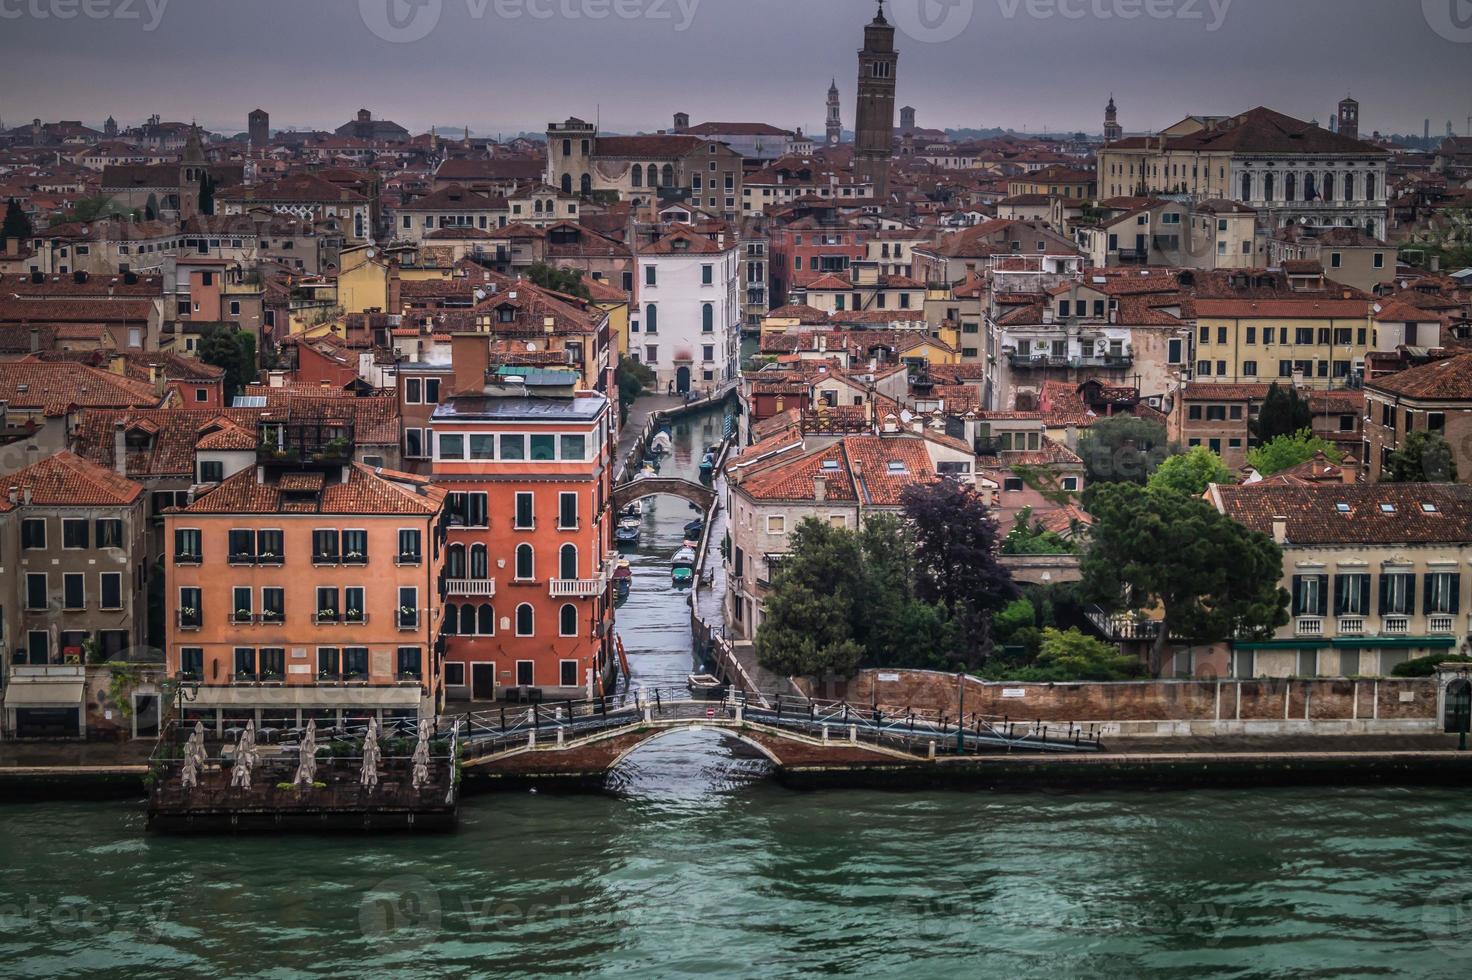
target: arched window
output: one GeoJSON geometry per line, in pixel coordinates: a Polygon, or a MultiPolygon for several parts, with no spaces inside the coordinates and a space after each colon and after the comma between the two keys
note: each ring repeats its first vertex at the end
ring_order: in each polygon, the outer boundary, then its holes
{"type": "Polygon", "coordinates": [[[646,333],[658,333],[658,312],[657,307],[653,304],[646,305],[646,312],[644,329],[646,333]]]}
{"type": "Polygon", "coordinates": [[[578,550],[576,546],[569,543],[562,546],[559,553],[559,577],[565,580],[578,579],[578,550]]]}
{"type": "Polygon", "coordinates": [[[1297,177],[1296,173],[1289,172],[1285,177],[1285,195],[1284,200],[1287,202],[1294,202],[1297,198],[1297,177]]]}
{"type": "Polygon", "coordinates": [[[543,209],[543,205],[541,199],[536,199],[534,202],[534,213],[538,215],[542,213],[543,209]]]}
{"type": "Polygon", "coordinates": [[[516,614],[516,635],[520,637],[529,637],[534,635],[535,628],[533,607],[529,604],[522,604],[517,607],[516,614]]]}
{"type": "Polygon", "coordinates": [[[581,194],[584,196],[590,196],[592,192],[592,183],[590,174],[584,174],[581,179],[581,194]]]}
{"type": "Polygon", "coordinates": [[[706,333],[710,333],[714,331],[714,309],[713,304],[705,303],[702,307],[702,331],[706,333]]]}
{"type": "Polygon", "coordinates": [[[562,606],[559,612],[559,634],[564,637],[572,637],[578,635],[577,607],[570,603],[562,606]]]}
{"type": "Polygon", "coordinates": [[[1247,202],[1252,200],[1252,176],[1249,172],[1242,175],[1242,182],[1241,197],[1242,201],[1247,202]]]}
{"type": "Polygon", "coordinates": [[[1372,173],[1366,176],[1364,199],[1368,201],[1374,201],[1377,195],[1376,182],[1376,176],[1372,173]]]}
{"type": "Polygon", "coordinates": [[[445,635],[453,636],[459,634],[458,625],[458,607],[453,604],[447,604],[445,612],[444,629],[445,635]]]}
{"type": "MultiPolygon", "coordinates": [[[[467,603],[459,607],[459,619],[460,635],[473,636],[477,634],[474,608],[471,604],[467,603]]],[[[449,608],[454,609],[452,604],[449,608]]]]}
{"type": "Polygon", "coordinates": [[[1323,183],[1323,199],[1326,203],[1334,200],[1334,189],[1335,178],[1332,173],[1324,174],[1323,183]]]}
{"type": "Polygon", "coordinates": [[[563,193],[571,194],[573,187],[573,180],[571,174],[564,174],[561,181],[561,185],[563,193]]]}
{"type": "Polygon", "coordinates": [[[1349,202],[1354,199],[1356,178],[1353,173],[1345,174],[1342,191],[1342,201],[1349,202]]]}
{"type": "Polygon", "coordinates": [[[651,188],[655,188],[659,187],[657,167],[652,163],[647,166],[647,186],[651,188]]]}
{"type": "Polygon", "coordinates": [[[1304,201],[1313,201],[1318,200],[1318,189],[1316,183],[1315,176],[1312,172],[1304,175],[1304,201]]]}
{"type": "Polygon", "coordinates": [[[446,559],[446,577],[450,579],[464,579],[466,570],[466,554],[465,547],[461,544],[453,544],[448,549],[446,559]]]}
{"type": "Polygon", "coordinates": [[[1265,175],[1264,180],[1264,185],[1263,200],[1267,201],[1271,201],[1275,200],[1275,175],[1270,173],[1265,175]]]}
{"type": "Polygon", "coordinates": [[[637,164],[632,167],[631,178],[631,185],[635,188],[642,188],[643,184],[643,167],[637,164]]]}
{"type": "Polygon", "coordinates": [[[479,607],[477,614],[477,631],[480,635],[489,636],[495,636],[495,616],[493,607],[489,604],[484,604],[479,607]]]}
{"type": "Polygon", "coordinates": [[[488,558],[487,547],[483,544],[473,544],[469,552],[469,577],[474,580],[483,581],[489,578],[488,558]]]}
{"type": "Polygon", "coordinates": [[[534,578],[534,553],[531,544],[520,544],[516,550],[515,568],[517,580],[530,580],[534,578]]]}
{"type": "Polygon", "coordinates": [[[670,187],[674,187],[674,170],[671,164],[664,164],[662,171],[661,186],[670,187]]]}

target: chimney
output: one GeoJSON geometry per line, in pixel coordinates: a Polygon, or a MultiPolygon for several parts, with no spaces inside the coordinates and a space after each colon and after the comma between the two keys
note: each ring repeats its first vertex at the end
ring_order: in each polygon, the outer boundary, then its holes
{"type": "Polygon", "coordinates": [[[1079,435],[1079,431],[1077,425],[1069,424],[1066,429],[1065,443],[1067,448],[1072,451],[1076,451],[1078,447],[1079,435]]]}
{"type": "Polygon", "coordinates": [[[114,424],[114,468],[119,475],[125,478],[127,477],[127,461],[126,426],[121,421],[114,424]]]}
{"type": "Polygon", "coordinates": [[[818,503],[822,503],[826,501],[827,489],[827,478],[821,475],[815,475],[813,479],[814,487],[814,500],[818,503]]]}
{"type": "Polygon", "coordinates": [[[40,333],[39,328],[35,326],[31,326],[29,330],[29,348],[31,354],[40,353],[40,333]]]}
{"type": "Polygon", "coordinates": [[[1284,516],[1275,516],[1273,519],[1273,540],[1280,546],[1288,544],[1287,527],[1287,518],[1284,516]]]}
{"type": "Polygon", "coordinates": [[[32,501],[32,489],[29,485],[23,488],[22,495],[22,501],[25,506],[29,506],[32,501]]]}
{"type": "Polygon", "coordinates": [[[1440,256],[1436,255],[1430,256],[1430,271],[1433,273],[1439,273],[1441,268],[1441,261],[1440,256]]]}
{"type": "Polygon", "coordinates": [[[11,505],[16,505],[19,501],[19,488],[13,485],[9,487],[8,494],[8,500],[11,505]]]}
{"type": "Polygon", "coordinates": [[[464,392],[480,392],[485,389],[489,364],[489,338],[486,334],[472,333],[463,333],[452,336],[451,352],[455,391],[464,392]]]}

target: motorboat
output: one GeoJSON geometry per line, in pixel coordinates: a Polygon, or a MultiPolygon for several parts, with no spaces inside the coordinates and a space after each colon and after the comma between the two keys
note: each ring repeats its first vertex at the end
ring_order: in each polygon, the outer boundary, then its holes
{"type": "Polygon", "coordinates": [[[687,680],[687,688],[694,693],[713,693],[722,690],[725,686],[721,679],[710,674],[689,674],[687,680]]]}
{"type": "Polygon", "coordinates": [[[672,560],[672,565],[676,567],[683,567],[693,569],[697,562],[697,557],[695,549],[688,547],[682,547],[675,555],[672,560]]]}
{"type": "Polygon", "coordinates": [[[633,574],[630,562],[626,559],[621,559],[616,567],[613,576],[615,588],[616,601],[621,602],[627,599],[631,591],[633,580],[633,574]]]}
{"type": "Polygon", "coordinates": [[[693,583],[694,577],[694,573],[692,567],[679,566],[672,569],[672,581],[675,587],[679,588],[688,587],[693,583]]]}
{"type": "Polygon", "coordinates": [[[641,534],[641,522],[635,519],[627,518],[619,523],[614,533],[615,542],[619,544],[638,544],[641,534]]]}
{"type": "Polygon", "coordinates": [[[648,451],[654,455],[660,456],[667,455],[672,451],[673,445],[673,440],[671,434],[667,431],[660,431],[651,438],[648,451]]]}
{"type": "Polygon", "coordinates": [[[698,541],[705,529],[705,523],[703,519],[698,519],[687,523],[684,528],[684,532],[687,538],[698,541]]]}

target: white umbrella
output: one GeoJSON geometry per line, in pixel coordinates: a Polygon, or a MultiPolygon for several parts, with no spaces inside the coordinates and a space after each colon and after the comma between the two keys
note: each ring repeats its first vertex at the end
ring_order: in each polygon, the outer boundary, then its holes
{"type": "Polygon", "coordinates": [[[378,743],[376,720],[370,718],[367,732],[363,745],[363,759],[361,773],[361,784],[370,789],[376,789],[379,779],[378,767],[381,759],[381,752],[378,743]]]}
{"type": "Polygon", "coordinates": [[[197,725],[196,730],[191,733],[185,744],[183,754],[183,766],[181,774],[181,787],[185,790],[195,788],[198,782],[200,763],[198,755],[199,749],[199,743],[202,739],[202,726],[197,725]]]}
{"type": "Polygon", "coordinates": [[[259,762],[259,754],[256,747],[253,721],[249,721],[237,745],[235,756],[235,763],[232,776],[232,786],[239,787],[247,791],[251,790],[251,776],[253,767],[259,762]]]}
{"type": "Polygon", "coordinates": [[[315,721],[310,719],[308,726],[300,744],[300,760],[294,783],[298,787],[309,788],[314,784],[316,773],[316,764],[315,757],[317,751],[315,721]]]}
{"type": "Polygon", "coordinates": [[[418,741],[412,757],[413,766],[412,779],[412,787],[416,790],[429,783],[429,766],[430,756],[429,733],[426,724],[421,720],[418,726],[418,741]]]}

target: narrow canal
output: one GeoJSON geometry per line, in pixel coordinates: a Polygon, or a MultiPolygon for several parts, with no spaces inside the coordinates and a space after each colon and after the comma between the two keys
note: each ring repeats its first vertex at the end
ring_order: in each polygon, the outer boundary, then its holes
{"type": "MultiPolygon", "coordinates": [[[[0,977],[653,977],[1161,978],[1466,977],[1472,970],[1472,890],[1466,871],[1472,816],[1463,792],[1402,789],[1080,794],[790,792],[763,778],[760,764],[709,732],[669,735],[634,753],[605,795],[505,794],[468,799],[457,834],[433,837],[162,838],[146,835],[141,804],[0,804],[0,977]]],[[[681,686],[693,667],[687,605],[670,583],[670,562],[694,513],[682,500],[658,499],[644,516],[641,543],[629,553],[636,581],[618,619],[637,686],[681,686]]],[[[670,473],[695,471],[704,447],[720,440],[720,417],[699,417],[676,426],[670,473]]]]}

